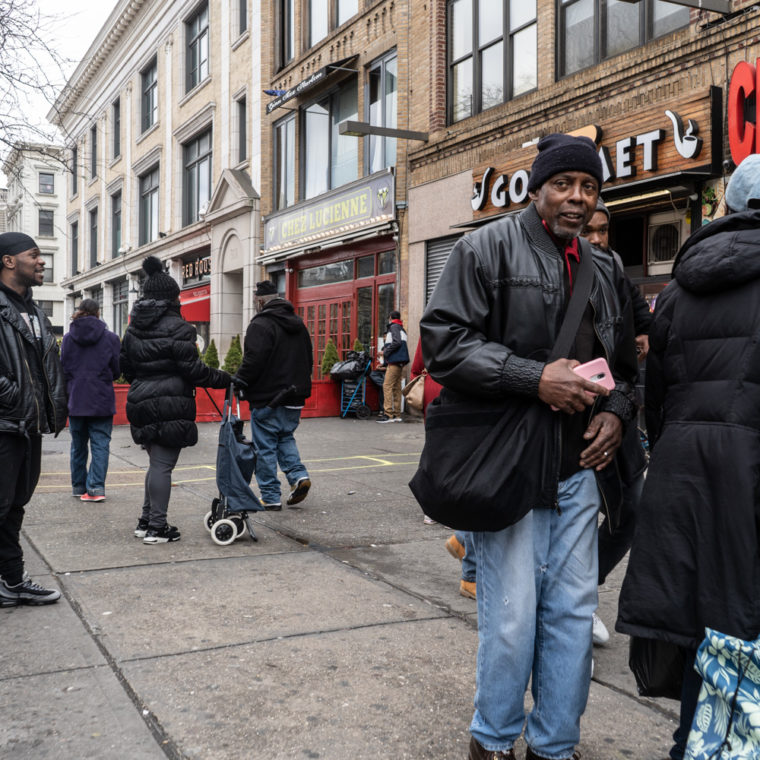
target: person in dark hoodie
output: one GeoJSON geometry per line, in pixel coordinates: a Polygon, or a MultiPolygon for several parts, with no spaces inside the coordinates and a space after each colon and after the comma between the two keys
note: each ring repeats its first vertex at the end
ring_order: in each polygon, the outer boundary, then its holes
{"type": "Polygon", "coordinates": [[[33,582],[25,572],[20,536],[25,506],[31,498],[40,475],[42,434],[60,432],[65,425],[67,413],[65,384],[56,341],[51,325],[44,313],[32,300],[32,287],[43,283],[44,261],[34,240],[23,232],[0,233],[0,461],[3,467],[0,482],[0,607],[55,603],[60,597],[60,590],[44,588],[33,582]]]}
{"type": "Polygon", "coordinates": [[[71,437],[70,466],[73,495],[86,502],[100,502],[105,500],[105,486],[115,405],[113,382],[120,374],[119,364],[120,342],[118,336],[107,329],[105,324],[99,317],[99,305],[94,299],[84,299],[74,312],[69,332],[63,337],[61,357],[68,393],[69,425],[71,437]],[[91,466],[87,467],[88,446],[91,466]]]}
{"type": "Polygon", "coordinates": [[[281,489],[277,473],[278,462],[291,488],[286,504],[296,505],[305,499],[312,484],[308,472],[301,460],[294,436],[305,401],[311,394],[311,378],[313,358],[311,340],[307,329],[290,302],[279,296],[273,282],[266,280],[258,283],[255,293],[257,312],[249,324],[244,341],[244,356],[236,377],[243,381],[243,397],[250,402],[252,435],[258,450],[255,474],[265,508],[274,511],[282,510],[281,489]]]}
{"type": "Polygon", "coordinates": [[[143,289],[143,298],[135,302],[122,343],[120,363],[122,373],[130,384],[127,398],[126,411],[133,439],[148,452],[149,466],[145,480],[145,495],[141,515],[133,534],[147,544],[172,542],[180,539],[180,531],[166,522],[171,486],[171,476],[182,448],[195,445],[198,437],[196,423],[195,386],[223,388],[229,385],[231,379],[227,372],[207,367],[198,357],[196,329],[180,315],[179,287],[174,279],[163,271],[163,265],[157,257],[149,256],[142,263],[147,277],[143,289]]]}
{"type": "Polygon", "coordinates": [[[683,245],[675,259],[672,281],[658,297],[649,338],[645,405],[651,457],[640,505],[628,567],[620,594],[617,630],[628,635],[665,642],[665,648],[680,648],[685,664],[681,686],[680,721],[669,756],[671,760],[682,760],[702,681],[694,669],[696,651],[708,627],[745,640],[754,640],[760,633],[758,582],[760,575],[760,534],[758,530],[760,479],[760,356],[757,337],[760,332],[760,155],[751,155],[740,164],[729,181],[725,197],[728,214],[696,230],[683,245]]]}

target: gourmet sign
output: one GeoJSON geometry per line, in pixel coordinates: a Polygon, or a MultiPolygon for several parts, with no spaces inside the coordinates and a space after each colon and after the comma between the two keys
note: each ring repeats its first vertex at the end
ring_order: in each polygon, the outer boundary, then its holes
{"type": "MultiPolygon", "coordinates": [[[[622,185],[631,182],[683,171],[704,174],[719,174],[722,141],[721,118],[721,90],[713,87],[705,96],[662,107],[649,107],[613,124],[590,128],[596,135],[599,155],[602,162],[605,187],[622,185]]],[[[486,217],[505,210],[527,204],[529,171],[536,154],[535,144],[510,154],[503,162],[478,166],[473,172],[473,191],[471,202],[474,218],[486,217]]]]}

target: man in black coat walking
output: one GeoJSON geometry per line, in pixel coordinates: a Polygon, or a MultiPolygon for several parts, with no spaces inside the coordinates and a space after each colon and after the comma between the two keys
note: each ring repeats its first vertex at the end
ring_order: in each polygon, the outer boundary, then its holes
{"type": "Polygon", "coordinates": [[[250,403],[252,434],[257,450],[256,477],[265,508],[272,511],[281,511],[281,488],[277,473],[278,462],[292,488],[286,503],[293,506],[305,500],[311,486],[309,475],[301,460],[294,436],[306,399],[311,395],[312,345],[308,330],[290,302],[279,296],[273,282],[266,280],[258,283],[255,291],[257,312],[249,324],[245,337],[243,361],[236,375],[244,389],[244,398],[250,403]]]}

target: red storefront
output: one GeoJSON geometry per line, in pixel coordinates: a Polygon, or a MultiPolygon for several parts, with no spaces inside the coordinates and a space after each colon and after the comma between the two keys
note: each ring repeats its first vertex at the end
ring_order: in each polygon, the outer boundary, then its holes
{"type": "Polygon", "coordinates": [[[206,249],[182,260],[182,280],[183,288],[180,294],[181,313],[184,318],[195,326],[198,334],[200,351],[204,351],[209,342],[211,286],[210,282],[211,268],[211,255],[206,249]]]}
{"type": "MultiPolygon", "coordinates": [[[[398,300],[398,247],[396,231],[393,172],[384,171],[265,218],[265,245],[261,260],[271,278],[280,283],[310,332],[314,349],[313,392],[304,410],[304,416],[332,416],[340,413],[339,385],[321,373],[321,364],[328,339],[332,339],[342,359],[357,339],[374,357],[378,342],[384,335],[388,312],[396,307],[398,300]]],[[[376,394],[372,383],[367,383],[368,404],[376,409],[376,394]]]]}

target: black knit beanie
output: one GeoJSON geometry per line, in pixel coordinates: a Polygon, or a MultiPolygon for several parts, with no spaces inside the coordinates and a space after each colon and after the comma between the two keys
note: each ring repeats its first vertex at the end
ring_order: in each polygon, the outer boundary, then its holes
{"type": "Polygon", "coordinates": [[[603,179],[602,165],[594,143],[589,137],[576,137],[564,134],[554,133],[540,139],[537,146],[538,152],[531,168],[528,186],[528,191],[534,191],[541,187],[546,180],[559,173],[566,171],[580,171],[588,173],[596,179],[601,190],[603,179]]]}
{"type": "Polygon", "coordinates": [[[34,239],[24,233],[16,232],[7,232],[0,234],[0,268],[2,268],[2,257],[8,255],[16,255],[25,251],[38,247],[34,239]]]}
{"type": "Polygon", "coordinates": [[[256,284],[255,296],[260,297],[271,295],[276,295],[278,291],[276,287],[272,281],[268,280],[264,280],[256,284]]]}
{"type": "Polygon", "coordinates": [[[175,280],[169,275],[163,271],[163,264],[156,256],[149,256],[143,262],[142,267],[147,276],[143,286],[143,291],[144,297],[148,299],[174,301],[178,298],[180,289],[175,280]]]}

